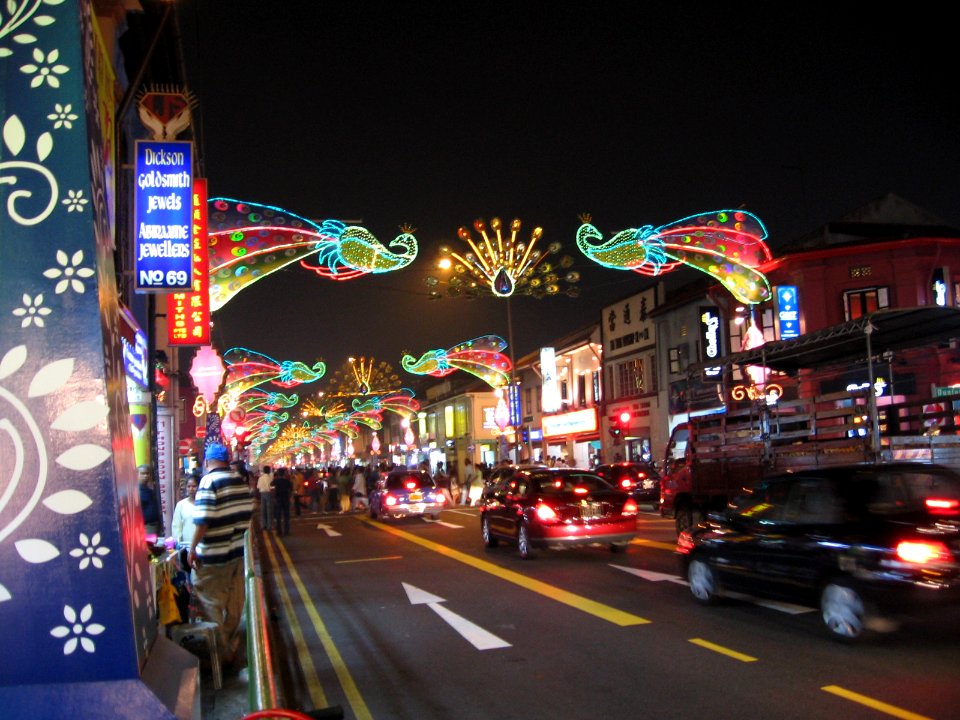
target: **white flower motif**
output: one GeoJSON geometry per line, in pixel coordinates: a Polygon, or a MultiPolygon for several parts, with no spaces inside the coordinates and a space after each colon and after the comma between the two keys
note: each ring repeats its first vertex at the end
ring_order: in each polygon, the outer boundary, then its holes
{"type": "Polygon", "coordinates": [[[32,298],[26,293],[22,297],[24,307],[15,309],[12,312],[15,316],[24,318],[21,324],[22,329],[34,324],[38,327],[44,327],[43,317],[48,315],[53,311],[49,308],[43,307],[43,295],[39,294],[32,298]]]}
{"type": "Polygon", "coordinates": [[[59,129],[63,127],[71,130],[73,126],[72,123],[78,119],[78,115],[72,112],[72,104],[61,105],[60,103],[55,103],[55,111],[47,116],[47,119],[54,121],[54,129],[59,129]]]}
{"type": "Polygon", "coordinates": [[[92,564],[96,569],[103,569],[103,563],[100,558],[110,553],[110,548],[99,546],[101,538],[99,532],[94,534],[92,538],[88,538],[86,534],[81,533],[79,537],[80,543],[82,547],[73,549],[69,553],[71,557],[80,558],[79,569],[84,570],[92,564]]]}
{"type": "Polygon", "coordinates": [[[56,76],[69,72],[69,66],[56,63],[59,58],[59,50],[55,49],[45,55],[39,48],[35,48],[32,54],[36,64],[30,63],[20,67],[21,72],[28,74],[36,74],[30,83],[30,88],[38,88],[46,82],[51,88],[60,88],[60,82],[56,76]]]}
{"type": "Polygon", "coordinates": [[[68,190],[68,197],[61,201],[63,204],[68,206],[67,208],[68,212],[82,212],[83,208],[89,201],[88,199],[83,197],[83,190],[68,190]]]}
{"type": "Polygon", "coordinates": [[[57,295],[65,292],[68,288],[72,288],[74,292],[81,294],[85,292],[84,283],[78,278],[90,278],[96,273],[92,268],[80,267],[83,260],[83,250],[77,250],[71,258],[63,250],[57,250],[56,261],[61,267],[50,268],[42,272],[44,276],[51,279],[60,279],[55,288],[57,295]]]}
{"type": "Polygon", "coordinates": [[[69,655],[76,651],[78,643],[86,652],[94,653],[96,648],[93,640],[84,635],[96,636],[104,632],[106,627],[97,623],[89,623],[93,613],[92,604],[87,604],[81,610],[79,616],[71,606],[64,606],[64,617],[69,624],[68,626],[56,626],[49,633],[56,638],[68,638],[64,646],[64,655],[69,655]]]}

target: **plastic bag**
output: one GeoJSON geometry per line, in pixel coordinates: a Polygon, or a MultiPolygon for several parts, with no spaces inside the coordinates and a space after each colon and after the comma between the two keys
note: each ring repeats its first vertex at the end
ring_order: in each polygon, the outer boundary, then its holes
{"type": "Polygon", "coordinates": [[[172,583],[168,574],[164,574],[164,579],[158,591],[159,619],[160,624],[166,625],[175,624],[183,622],[176,598],[177,592],[172,583]]]}

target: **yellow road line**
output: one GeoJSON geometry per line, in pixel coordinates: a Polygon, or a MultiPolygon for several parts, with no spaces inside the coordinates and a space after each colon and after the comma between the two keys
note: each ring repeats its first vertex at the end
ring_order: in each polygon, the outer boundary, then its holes
{"type": "Polygon", "coordinates": [[[629,626],[649,623],[652,621],[575,594],[504,568],[402,530],[365,518],[358,518],[363,521],[396,536],[500,578],[534,592],[620,626],[629,626]]]}
{"type": "Polygon", "coordinates": [[[634,538],[631,542],[631,544],[671,551],[675,551],[677,547],[676,543],[667,543],[639,538],[634,538]]]}
{"type": "Polygon", "coordinates": [[[283,546],[278,540],[278,545],[291,579],[298,591],[305,609],[313,624],[314,628],[335,671],[355,718],[359,720],[372,720],[372,716],[363,699],[351,675],[326,627],[318,613],[289,555],[283,546]]]}
{"type": "Polygon", "coordinates": [[[735,651],[699,638],[693,638],[688,641],[694,644],[744,662],[756,662],[757,658],[735,651]]]}
{"type": "Polygon", "coordinates": [[[866,706],[889,715],[906,720],[931,720],[929,717],[917,714],[903,709],[845,689],[835,685],[829,685],[821,688],[824,691],[866,706]]]}
{"type": "MultiPolygon", "coordinates": [[[[315,708],[328,707],[328,701],[317,676],[316,670],[306,646],[304,635],[292,605],[291,599],[284,583],[278,577],[279,581],[275,583],[279,588],[286,616],[292,632],[297,651],[297,655],[303,669],[305,678],[311,701],[315,708]]],[[[275,551],[266,536],[263,541],[267,549],[271,564],[275,568],[279,568],[275,551]]]]}
{"type": "Polygon", "coordinates": [[[386,560],[398,560],[403,558],[399,554],[394,556],[387,556],[375,558],[367,558],[335,561],[334,564],[347,564],[369,562],[374,562],[386,560]]]}

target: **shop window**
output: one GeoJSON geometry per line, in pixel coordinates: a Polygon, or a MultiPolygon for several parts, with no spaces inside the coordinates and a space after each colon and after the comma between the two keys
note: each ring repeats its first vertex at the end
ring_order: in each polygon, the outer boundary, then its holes
{"type": "Polygon", "coordinates": [[[579,407],[585,407],[587,403],[586,382],[586,376],[580,373],[577,377],[577,383],[576,402],[579,407]]]}
{"type": "Polygon", "coordinates": [[[889,307],[889,287],[869,287],[844,292],[843,296],[845,317],[847,321],[856,319],[877,310],[889,307]]]}

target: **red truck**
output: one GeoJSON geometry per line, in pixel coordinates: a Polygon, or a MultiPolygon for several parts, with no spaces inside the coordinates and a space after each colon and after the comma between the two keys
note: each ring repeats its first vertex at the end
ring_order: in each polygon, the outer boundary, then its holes
{"type": "Polygon", "coordinates": [[[722,509],[731,498],[770,472],[863,462],[902,460],[939,463],[960,469],[960,355],[955,339],[960,337],[960,309],[925,307],[879,312],[796,339],[769,343],[757,349],[725,356],[718,394],[726,403],[710,413],[693,415],[674,427],[667,449],[661,478],[660,515],[675,518],[678,533],[700,522],[709,511],[722,509]],[[749,366],[765,368],[764,382],[758,387],[737,370],[749,366]]]}

